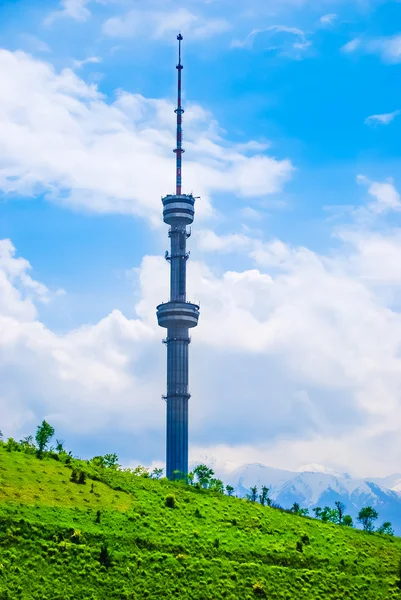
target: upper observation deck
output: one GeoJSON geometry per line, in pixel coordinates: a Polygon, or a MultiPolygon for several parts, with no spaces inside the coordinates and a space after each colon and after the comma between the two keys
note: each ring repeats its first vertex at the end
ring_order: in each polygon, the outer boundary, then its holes
{"type": "Polygon", "coordinates": [[[164,222],[170,225],[190,225],[194,219],[194,208],[195,198],[190,194],[179,194],[181,195],[174,194],[168,195],[162,198],[163,208],[163,216],[164,222]]]}

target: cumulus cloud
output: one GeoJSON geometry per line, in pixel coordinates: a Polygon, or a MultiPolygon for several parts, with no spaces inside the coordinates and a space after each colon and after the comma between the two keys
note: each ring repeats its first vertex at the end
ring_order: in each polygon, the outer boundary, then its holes
{"type": "Polygon", "coordinates": [[[361,40],[358,38],[354,38],[347,43],[342,47],[342,51],[346,53],[351,53],[355,51],[359,48],[361,47],[361,40]]]}
{"type": "MultiPolygon", "coordinates": [[[[153,99],[120,91],[111,103],[93,85],[89,85],[68,68],[57,74],[50,65],[20,52],[13,53],[2,49],[0,54],[0,189],[5,193],[29,196],[42,192],[50,199],[75,209],[104,213],[123,213],[139,215],[156,223],[160,223],[160,197],[172,188],[174,168],[172,149],[175,145],[173,104],[163,99],[153,99]]],[[[241,197],[263,196],[280,190],[293,171],[291,161],[277,159],[261,152],[258,144],[252,153],[252,143],[244,150],[224,140],[212,115],[197,105],[188,105],[185,115],[185,146],[187,151],[184,174],[184,188],[187,176],[195,191],[203,197],[198,211],[200,216],[212,215],[210,197],[213,192],[229,191],[241,197]]]]}
{"type": "Polygon", "coordinates": [[[83,22],[89,19],[91,14],[87,6],[91,0],[61,0],[60,5],[60,10],[54,11],[52,12],[46,17],[45,22],[46,25],[51,25],[55,21],[62,18],[69,18],[74,20],[83,22]]]}
{"type": "Polygon", "coordinates": [[[385,213],[393,210],[398,212],[401,208],[400,195],[391,179],[385,182],[377,182],[369,180],[366,176],[360,175],[357,178],[357,182],[362,185],[366,185],[368,188],[368,192],[373,200],[368,205],[368,210],[375,213],[385,213]]]}
{"type": "Polygon", "coordinates": [[[372,115],[365,119],[365,124],[372,125],[387,125],[392,122],[395,118],[401,114],[401,110],[397,110],[392,112],[388,113],[372,115]]]}
{"type": "Polygon", "coordinates": [[[334,23],[337,18],[337,14],[333,13],[328,14],[324,15],[320,18],[320,23],[323,25],[331,25],[334,23]]]}
{"type": "Polygon", "coordinates": [[[373,39],[365,38],[356,38],[347,43],[342,49],[344,51],[350,53],[359,50],[365,53],[379,55],[384,62],[391,63],[397,63],[401,62],[401,33],[393,36],[373,39]]]}
{"type": "Polygon", "coordinates": [[[156,39],[172,38],[173,34],[180,30],[185,31],[185,35],[192,39],[205,39],[217,34],[222,33],[230,29],[230,23],[224,19],[207,18],[196,14],[184,8],[179,9],[165,10],[159,10],[133,9],[123,16],[112,17],[105,22],[103,26],[103,31],[107,36],[124,38],[136,36],[150,36],[156,39]]]}
{"type": "Polygon", "coordinates": [[[131,431],[150,424],[154,418],[151,413],[160,397],[150,380],[140,380],[136,378],[137,364],[145,359],[155,332],[141,321],[127,319],[118,311],[114,311],[95,325],[82,327],[64,334],[57,334],[42,323],[38,317],[37,302],[48,298],[52,293],[42,284],[29,276],[30,265],[28,261],[16,255],[16,250],[8,239],[0,241],[0,369],[2,384],[0,403],[2,418],[2,429],[10,435],[26,431],[47,414],[58,426],[67,428],[70,432],[96,430],[112,422],[121,428],[125,418],[131,418],[130,427],[131,431]]]}

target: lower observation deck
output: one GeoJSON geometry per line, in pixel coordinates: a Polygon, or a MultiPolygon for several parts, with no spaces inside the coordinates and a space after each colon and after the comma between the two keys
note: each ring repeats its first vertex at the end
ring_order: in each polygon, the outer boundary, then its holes
{"type": "Polygon", "coordinates": [[[199,306],[189,302],[177,302],[173,301],[158,305],[157,308],[157,317],[159,326],[166,328],[182,327],[189,328],[197,327],[199,316],[199,306]]]}

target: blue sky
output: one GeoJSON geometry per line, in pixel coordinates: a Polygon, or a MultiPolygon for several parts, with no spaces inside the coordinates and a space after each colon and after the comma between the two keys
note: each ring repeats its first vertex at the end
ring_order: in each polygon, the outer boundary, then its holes
{"type": "Polygon", "coordinates": [[[29,434],[44,416],[80,455],[117,450],[124,462],[158,463],[164,459],[164,407],[159,397],[164,392],[165,354],[155,317],[155,305],[168,296],[168,268],[162,258],[169,241],[161,217],[160,195],[173,191],[176,32],[184,34],[184,188],[200,196],[190,245],[189,294],[201,302],[202,316],[191,347],[191,457],[210,456],[235,462],[257,461],[287,469],[318,461],[359,474],[389,474],[401,460],[400,426],[401,384],[400,253],[401,6],[397,1],[281,0],[240,2],[189,0],[185,2],[117,0],[42,2],[8,0],[0,6],[0,78],[1,316],[0,369],[4,387],[0,397],[3,433],[17,437],[29,434]]]}

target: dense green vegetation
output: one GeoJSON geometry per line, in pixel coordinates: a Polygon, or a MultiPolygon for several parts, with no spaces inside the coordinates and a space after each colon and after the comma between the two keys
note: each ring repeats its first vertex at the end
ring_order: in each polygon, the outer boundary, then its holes
{"type": "Polygon", "coordinates": [[[46,451],[47,442],[43,440],[35,446],[28,437],[23,444],[0,442],[0,599],[48,600],[173,598],[184,599],[323,599],[401,599],[400,578],[401,539],[387,535],[366,532],[281,511],[260,503],[235,498],[217,491],[166,481],[158,471],[151,478],[144,469],[119,470],[115,454],[80,462],[65,451],[60,441],[54,451],[46,451]]]}

